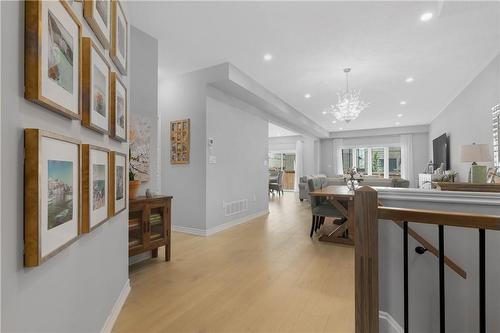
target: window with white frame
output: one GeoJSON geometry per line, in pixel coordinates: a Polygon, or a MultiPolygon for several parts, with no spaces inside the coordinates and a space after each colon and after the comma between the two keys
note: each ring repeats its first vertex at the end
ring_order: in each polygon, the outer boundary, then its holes
{"type": "Polygon", "coordinates": [[[376,176],[386,178],[401,178],[401,146],[390,145],[392,146],[378,147],[363,147],[341,148],[342,163],[344,174],[349,168],[356,167],[359,172],[365,175],[376,176]]]}

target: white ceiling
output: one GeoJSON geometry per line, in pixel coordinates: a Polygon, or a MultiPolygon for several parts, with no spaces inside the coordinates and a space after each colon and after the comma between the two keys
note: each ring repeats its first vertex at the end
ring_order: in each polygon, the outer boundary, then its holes
{"type": "Polygon", "coordinates": [[[269,137],[275,137],[294,136],[299,134],[287,129],[280,127],[272,123],[269,123],[269,130],[268,128],[269,137]]]}
{"type": "Polygon", "coordinates": [[[269,2],[141,2],[128,2],[132,24],[157,38],[159,42],[159,75],[161,79],[225,62],[230,62],[297,109],[329,131],[390,127],[399,122],[401,126],[429,123],[500,51],[500,2],[494,2],[269,2]],[[325,107],[336,102],[336,91],[345,88],[343,67],[352,67],[350,86],[362,90],[362,97],[372,105],[350,124],[332,124],[333,116],[321,114],[325,107]],[[420,22],[419,16],[426,11],[434,11],[435,17],[429,22],[420,22]],[[267,63],[263,60],[264,53],[271,53],[274,58],[267,63]],[[404,79],[410,75],[416,80],[409,85],[404,79]],[[399,105],[401,100],[408,101],[406,106],[399,105]],[[303,98],[306,93],[313,95],[310,99],[303,98]],[[398,119],[399,112],[405,115],[398,119]]]}

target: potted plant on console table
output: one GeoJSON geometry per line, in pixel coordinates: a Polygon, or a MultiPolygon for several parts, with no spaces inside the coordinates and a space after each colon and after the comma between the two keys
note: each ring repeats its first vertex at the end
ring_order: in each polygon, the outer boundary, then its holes
{"type": "Polygon", "coordinates": [[[140,180],[135,180],[135,173],[131,170],[129,170],[129,199],[136,199],[138,194],[139,188],[141,183],[140,180]]]}

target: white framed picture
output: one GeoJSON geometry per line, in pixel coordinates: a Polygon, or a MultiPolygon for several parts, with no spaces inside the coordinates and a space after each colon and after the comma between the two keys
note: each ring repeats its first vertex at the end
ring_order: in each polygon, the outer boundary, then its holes
{"type": "Polygon", "coordinates": [[[80,119],[80,77],[81,73],[80,50],[81,24],[70,6],[65,0],[59,1],[25,1],[25,8],[25,99],[37,103],[53,111],[73,119],[80,119]]]}
{"type": "Polygon", "coordinates": [[[102,45],[106,49],[108,49],[110,45],[111,35],[111,0],[85,0],[83,5],[83,9],[84,17],[92,29],[102,45]]]}
{"type": "Polygon", "coordinates": [[[110,109],[111,115],[110,124],[110,135],[113,139],[124,142],[127,141],[127,90],[125,86],[116,73],[112,72],[110,76],[110,109]]]}
{"type": "Polygon", "coordinates": [[[82,144],[82,162],[83,167],[82,176],[82,232],[87,233],[108,220],[109,216],[109,149],[86,144],[82,144]]]}
{"type": "Polygon", "coordinates": [[[110,76],[109,65],[99,49],[90,38],[84,37],[82,40],[82,115],[82,124],[86,127],[90,128],[98,132],[105,134],[109,134],[109,121],[110,117],[109,106],[109,90],[110,76]]]}
{"type": "Polygon", "coordinates": [[[127,75],[128,49],[128,24],[127,19],[120,2],[116,0],[112,0],[111,7],[112,32],[111,41],[110,56],[119,71],[123,75],[127,75]]]}
{"type": "Polygon", "coordinates": [[[24,265],[28,267],[37,266],[66,247],[78,238],[80,231],[80,156],[81,148],[80,141],[38,129],[25,129],[24,206],[24,265]]]}

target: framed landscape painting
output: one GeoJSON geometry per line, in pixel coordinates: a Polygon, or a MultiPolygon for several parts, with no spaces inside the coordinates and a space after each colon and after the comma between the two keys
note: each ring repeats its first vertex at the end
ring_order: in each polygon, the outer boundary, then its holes
{"type": "Polygon", "coordinates": [[[26,99],[72,119],[80,119],[80,77],[81,73],[80,50],[81,24],[68,3],[63,0],[59,1],[25,1],[25,94],[26,99]]]}
{"type": "Polygon", "coordinates": [[[113,216],[121,212],[126,209],[127,194],[126,191],[126,179],[127,174],[126,165],[127,158],[126,154],[121,153],[112,151],[114,152],[110,152],[110,177],[109,175],[110,183],[110,216],[113,216]]]}
{"type": "Polygon", "coordinates": [[[24,188],[24,266],[29,267],[37,266],[66,247],[78,238],[80,230],[80,141],[37,129],[25,129],[24,133],[25,149],[24,188]]]}
{"type": "Polygon", "coordinates": [[[111,21],[112,26],[111,37],[111,41],[110,56],[119,71],[123,75],[127,75],[128,49],[128,22],[120,2],[116,0],[112,0],[111,5],[111,14],[112,12],[111,21]]]}
{"type": "Polygon", "coordinates": [[[82,175],[82,232],[86,234],[109,219],[109,153],[108,149],[86,144],[82,144],[82,164],[83,168],[82,175]]]}
{"type": "Polygon", "coordinates": [[[127,91],[125,86],[119,78],[116,73],[112,72],[110,78],[110,131],[111,137],[119,141],[123,142],[127,141],[127,91]]]}
{"type": "Polygon", "coordinates": [[[85,0],[83,6],[83,11],[84,17],[105,49],[108,49],[110,45],[111,35],[111,0],[85,0]]]}
{"type": "Polygon", "coordinates": [[[104,134],[109,134],[109,129],[109,65],[99,49],[91,39],[83,36],[82,41],[82,124],[87,127],[104,134]]]}

